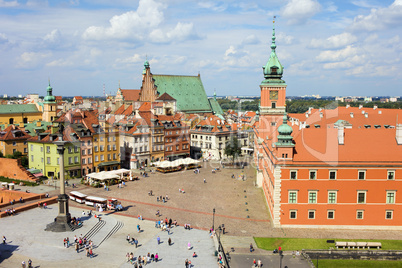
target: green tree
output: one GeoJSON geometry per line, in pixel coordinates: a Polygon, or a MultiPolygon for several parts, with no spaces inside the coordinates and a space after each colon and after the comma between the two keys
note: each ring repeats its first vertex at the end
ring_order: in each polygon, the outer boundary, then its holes
{"type": "Polygon", "coordinates": [[[241,154],[241,150],[240,143],[237,138],[238,137],[233,137],[226,143],[225,152],[224,150],[225,155],[233,157],[232,158],[234,164],[235,159],[241,154]]]}

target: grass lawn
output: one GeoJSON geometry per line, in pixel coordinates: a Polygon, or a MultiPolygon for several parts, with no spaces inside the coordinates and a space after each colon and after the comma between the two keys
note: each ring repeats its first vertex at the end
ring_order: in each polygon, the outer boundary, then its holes
{"type": "Polygon", "coordinates": [[[26,181],[15,179],[8,178],[6,177],[0,176],[0,182],[5,182],[10,183],[14,182],[18,185],[21,182],[25,184],[23,185],[32,186],[37,186],[38,184],[34,182],[26,181]]]}
{"type": "Polygon", "coordinates": [[[322,268],[369,268],[374,267],[401,268],[402,266],[402,261],[385,261],[363,260],[333,260],[321,259],[319,260],[318,261],[318,267],[317,264],[317,260],[312,260],[315,266],[315,267],[322,268]]]}
{"type": "MultiPolygon", "coordinates": [[[[329,249],[330,247],[335,248],[335,243],[326,243],[327,239],[319,239],[299,238],[273,238],[255,237],[254,239],[258,247],[258,248],[270,251],[272,251],[280,246],[281,246],[283,251],[289,251],[307,249],[329,249]]],[[[335,241],[356,242],[382,242],[382,250],[402,250],[402,240],[378,240],[356,239],[334,239],[335,241]]],[[[333,238],[328,238],[329,239],[333,238]]]]}

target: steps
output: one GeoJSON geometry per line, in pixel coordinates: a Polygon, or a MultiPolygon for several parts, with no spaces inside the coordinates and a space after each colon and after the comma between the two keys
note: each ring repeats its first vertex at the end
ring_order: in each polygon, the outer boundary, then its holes
{"type": "Polygon", "coordinates": [[[101,241],[97,246],[98,247],[106,240],[112,236],[114,234],[120,229],[124,226],[124,223],[120,221],[117,221],[116,225],[113,228],[101,241]]]}

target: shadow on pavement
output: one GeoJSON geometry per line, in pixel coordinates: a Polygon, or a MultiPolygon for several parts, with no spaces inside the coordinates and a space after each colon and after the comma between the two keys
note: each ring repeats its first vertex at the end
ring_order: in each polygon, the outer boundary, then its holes
{"type": "Polygon", "coordinates": [[[18,250],[18,248],[19,246],[8,244],[13,241],[11,241],[6,244],[0,244],[0,263],[2,263],[2,261],[7,259],[11,257],[14,251],[18,250]]]}

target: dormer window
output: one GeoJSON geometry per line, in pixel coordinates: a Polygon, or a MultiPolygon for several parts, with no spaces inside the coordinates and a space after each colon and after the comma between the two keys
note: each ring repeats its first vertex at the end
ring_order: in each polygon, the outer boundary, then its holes
{"type": "Polygon", "coordinates": [[[277,74],[277,68],[275,67],[271,67],[271,74],[277,74]]]}

